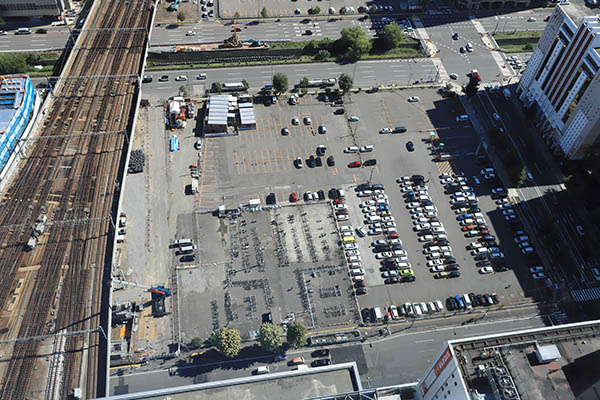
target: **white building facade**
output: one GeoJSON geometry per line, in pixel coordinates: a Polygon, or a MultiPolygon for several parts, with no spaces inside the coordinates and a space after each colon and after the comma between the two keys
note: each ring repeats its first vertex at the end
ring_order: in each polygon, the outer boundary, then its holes
{"type": "Polygon", "coordinates": [[[598,15],[573,19],[567,11],[569,6],[557,5],[540,40],[529,61],[517,89],[521,100],[527,107],[536,106],[538,121],[537,125],[546,141],[555,152],[560,153],[571,159],[579,159],[583,157],[587,149],[597,141],[600,133],[600,19],[598,15]]]}
{"type": "Polygon", "coordinates": [[[46,17],[59,16],[64,10],[64,5],[65,1],[61,0],[0,0],[0,17],[46,17]]]}

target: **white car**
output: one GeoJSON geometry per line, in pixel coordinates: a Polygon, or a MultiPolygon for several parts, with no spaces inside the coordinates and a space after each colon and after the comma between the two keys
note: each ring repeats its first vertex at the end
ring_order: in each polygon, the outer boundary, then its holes
{"type": "Polygon", "coordinates": [[[449,76],[450,78],[455,80],[458,79],[458,75],[455,73],[451,73],[449,76]]]}
{"type": "Polygon", "coordinates": [[[441,227],[433,227],[432,230],[432,232],[438,235],[438,239],[441,235],[439,234],[445,234],[446,232],[445,228],[441,227]]]}
{"type": "Polygon", "coordinates": [[[373,151],[374,147],[371,145],[365,145],[367,146],[362,146],[359,148],[359,152],[363,153],[365,152],[369,152],[373,151]]]}
{"type": "Polygon", "coordinates": [[[429,267],[433,267],[441,265],[443,265],[445,261],[438,259],[436,260],[427,261],[427,266],[429,267]]]}
{"type": "Polygon", "coordinates": [[[187,76],[183,75],[182,75],[175,77],[175,81],[187,81],[187,76]]]}
{"type": "MultiPolygon", "coordinates": [[[[444,267],[441,265],[436,265],[430,268],[430,272],[434,273],[436,272],[440,272],[444,271],[444,267]]],[[[431,260],[434,261],[443,261],[441,260],[431,260]]],[[[428,263],[430,262],[432,261],[428,261],[428,263]]]]}
{"type": "Polygon", "coordinates": [[[337,215],[336,218],[337,221],[345,221],[349,220],[349,216],[347,215],[337,215]]]}
{"type": "Polygon", "coordinates": [[[442,253],[436,252],[432,252],[434,253],[431,253],[426,256],[427,260],[431,260],[438,259],[442,257],[442,253]]]}
{"type": "Polygon", "coordinates": [[[425,216],[428,218],[433,218],[438,217],[438,216],[437,212],[433,211],[429,211],[425,213],[425,216]]]}
{"type": "Polygon", "coordinates": [[[475,182],[475,184],[479,185],[480,183],[480,181],[478,177],[474,176],[472,177],[474,182],[475,182]]]}
{"type": "MultiPolygon", "coordinates": [[[[409,176],[404,176],[396,179],[396,182],[399,183],[407,183],[411,181],[411,177],[409,176]]],[[[386,129],[388,129],[387,127],[386,129]]]]}
{"type": "Polygon", "coordinates": [[[443,226],[441,222],[432,222],[430,223],[431,227],[442,227],[443,229],[443,226]]]}
{"type": "Polygon", "coordinates": [[[355,146],[351,146],[344,149],[344,153],[357,153],[359,150],[359,148],[355,146]]]}
{"type": "Polygon", "coordinates": [[[359,227],[355,230],[358,236],[363,237],[367,235],[367,233],[365,229],[361,227],[359,227]]]}
{"type": "Polygon", "coordinates": [[[489,253],[489,249],[485,247],[480,247],[482,248],[477,248],[471,251],[471,255],[474,256],[482,254],[487,254],[489,253]]]}
{"type": "Polygon", "coordinates": [[[418,240],[420,241],[418,242],[428,242],[433,240],[433,236],[431,235],[423,235],[425,236],[420,236],[418,240]]]}
{"type": "Polygon", "coordinates": [[[426,219],[425,214],[421,212],[415,214],[411,214],[411,218],[414,220],[423,219],[427,220],[425,221],[422,222],[427,222],[430,221],[426,219]]]}
{"type": "Polygon", "coordinates": [[[367,191],[360,191],[357,193],[357,197],[368,197],[372,195],[372,192],[369,190],[365,190],[367,191]]]}
{"type": "Polygon", "coordinates": [[[383,233],[382,229],[378,228],[376,229],[370,229],[368,232],[368,234],[372,236],[381,234],[383,233]]]}
{"type": "Polygon", "coordinates": [[[371,243],[371,246],[376,247],[374,246],[382,245],[386,245],[387,243],[387,241],[385,240],[383,240],[379,239],[381,240],[376,240],[371,243]]]}
{"type": "Polygon", "coordinates": [[[424,213],[424,209],[420,207],[417,207],[410,210],[409,213],[414,216],[415,215],[423,214],[424,213]]]}
{"type": "Polygon", "coordinates": [[[359,250],[346,250],[346,255],[347,257],[354,256],[360,256],[360,254],[359,250]]]}
{"type": "Polygon", "coordinates": [[[347,250],[357,250],[357,245],[354,243],[347,243],[345,244],[344,245],[344,249],[347,250]]]}
{"type": "Polygon", "coordinates": [[[379,134],[390,134],[392,131],[392,129],[390,128],[384,128],[379,131],[379,134]]]}
{"type": "Polygon", "coordinates": [[[187,31],[186,34],[186,36],[195,36],[196,34],[196,32],[192,31],[187,31]]]}
{"type": "Polygon", "coordinates": [[[419,202],[412,202],[410,203],[409,203],[405,206],[409,209],[413,209],[419,207],[420,207],[421,203],[419,202]]]}
{"type": "Polygon", "coordinates": [[[532,276],[533,279],[542,279],[546,278],[545,274],[542,272],[536,272],[538,273],[533,273],[532,276]]]}
{"type": "Polygon", "coordinates": [[[395,220],[393,216],[385,216],[387,217],[383,217],[382,220],[384,222],[395,222],[395,220]]]}
{"type": "Polygon", "coordinates": [[[500,119],[500,117],[498,113],[493,113],[493,118],[497,121],[501,120],[500,119]]]}
{"type": "Polygon", "coordinates": [[[375,201],[371,200],[368,200],[361,203],[360,203],[359,207],[363,208],[364,207],[374,206],[376,205],[375,201]]]}
{"type": "Polygon", "coordinates": [[[526,235],[521,236],[515,237],[515,243],[525,242],[529,241],[529,237],[526,235]]]}
{"type": "Polygon", "coordinates": [[[489,274],[494,272],[493,268],[491,266],[487,266],[479,269],[479,273],[482,274],[489,274]]]}
{"type": "Polygon", "coordinates": [[[389,243],[393,245],[402,245],[402,240],[398,239],[392,239],[388,241],[390,242],[389,243]]]}
{"type": "Polygon", "coordinates": [[[381,253],[376,253],[375,257],[378,259],[382,259],[390,257],[393,257],[393,253],[391,252],[383,252],[381,253]]]}
{"type": "Polygon", "coordinates": [[[374,212],[378,209],[377,208],[372,206],[366,206],[368,207],[364,207],[362,210],[363,213],[367,213],[374,212]]]}
{"type": "Polygon", "coordinates": [[[412,96],[408,98],[408,102],[419,102],[420,100],[421,99],[417,96],[412,96]]]}
{"type": "Polygon", "coordinates": [[[426,218],[417,218],[413,220],[413,225],[416,225],[428,223],[430,221],[426,218]]]}
{"type": "Polygon", "coordinates": [[[418,231],[427,229],[431,228],[431,225],[428,223],[423,223],[415,226],[414,229],[418,231]]]}
{"type": "Polygon", "coordinates": [[[340,232],[352,232],[353,228],[352,226],[341,226],[340,228],[340,232]]]}
{"type": "Polygon", "coordinates": [[[389,222],[384,222],[383,226],[386,228],[395,228],[396,226],[395,222],[391,221],[387,221],[389,222]]]}

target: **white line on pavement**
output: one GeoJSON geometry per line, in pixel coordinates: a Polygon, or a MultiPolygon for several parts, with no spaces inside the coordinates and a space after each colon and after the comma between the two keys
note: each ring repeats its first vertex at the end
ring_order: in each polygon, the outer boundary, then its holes
{"type": "Polygon", "coordinates": [[[427,340],[423,340],[415,341],[415,343],[421,343],[432,342],[435,340],[433,339],[425,339],[427,340]]]}

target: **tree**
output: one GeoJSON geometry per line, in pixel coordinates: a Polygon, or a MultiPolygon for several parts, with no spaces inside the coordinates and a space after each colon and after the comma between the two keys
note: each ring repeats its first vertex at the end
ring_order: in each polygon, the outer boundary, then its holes
{"type": "Polygon", "coordinates": [[[308,87],[309,83],[309,81],[307,77],[303,77],[301,81],[300,82],[300,86],[303,87],[308,87]]]}
{"type": "Polygon", "coordinates": [[[261,9],[261,15],[264,19],[265,18],[269,15],[268,14],[266,7],[263,7],[262,11],[261,9]]]}
{"type": "Polygon", "coordinates": [[[221,328],[214,332],[211,341],[221,354],[227,357],[232,358],[236,356],[241,349],[241,336],[239,331],[235,329],[229,328],[221,328]]]}
{"type": "Polygon", "coordinates": [[[283,330],[280,326],[269,323],[262,324],[259,332],[260,336],[260,341],[261,345],[265,351],[269,352],[274,353],[280,350],[283,344],[283,330]]]}
{"type": "Polygon", "coordinates": [[[346,48],[346,58],[356,61],[360,59],[362,55],[368,53],[371,49],[372,44],[361,27],[359,26],[355,26],[342,29],[341,36],[341,40],[346,48]]]}
{"type": "Polygon", "coordinates": [[[182,22],[185,21],[186,17],[184,12],[179,12],[177,15],[177,19],[182,22]]]}
{"type": "Polygon", "coordinates": [[[526,43],[523,48],[523,49],[528,51],[533,50],[533,45],[530,43],[526,43]]]}
{"type": "Polygon", "coordinates": [[[327,50],[319,50],[315,58],[319,60],[323,60],[328,59],[331,55],[329,51],[327,50]]]}
{"type": "Polygon", "coordinates": [[[402,29],[394,22],[387,24],[384,28],[383,33],[381,37],[385,50],[389,50],[397,47],[403,39],[404,35],[402,29]]]}
{"type": "Polygon", "coordinates": [[[240,16],[239,12],[235,12],[234,16],[234,20],[237,19],[241,18],[240,17],[240,16]]]}
{"type": "Polygon", "coordinates": [[[4,27],[2,26],[6,25],[6,23],[4,19],[0,17],[0,27],[4,27]]]}
{"type": "Polygon", "coordinates": [[[213,91],[216,93],[220,93],[222,90],[222,84],[220,82],[217,82],[213,83],[213,91]]]}
{"type": "Polygon", "coordinates": [[[312,14],[320,14],[321,10],[319,6],[314,6],[312,10],[312,14]]]}
{"type": "Polygon", "coordinates": [[[179,92],[184,93],[185,91],[185,86],[183,85],[182,84],[179,88],[179,92]]]}
{"type": "Polygon", "coordinates": [[[249,84],[246,79],[242,80],[241,82],[244,88],[244,90],[247,90],[249,88],[249,84]]]}
{"type": "Polygon", "coordinates": [[[466,95],[470,97],[476,93],[479,87],[479,84],[481,80],[479,74],[475,73],[471,73],[469,76],[469,81],[466,87],[465,86],[465,91],[466,95]]]}
{"type": "Polygon", "coordinates": [[[304,346],[306,342],[306,336],[307,330],[305,326],[301,323],[296,321],[289,324],[287,330],[287,341],[292,348],[298,348],[304,346]]]}
{"type": "Polygon", "coordinates": [[[339,76],[338,82],[339,86],[343,93],[344,94],[345,94],[351,89],[353,85],[353,81],[351,77],[347,74],[343,73],[339,76]]]}
{"type": "Polygon", "coordinates": [[[279,72],[278,72],[273,75],[273,86],[276,92],[279,93],[283,93],[287,91],[288,87],[288,78],[286,74],[279,72]]]}
{"type": "Polygon", "coordinates": [[[369,8],[368,12],[371,14],[375,14],[377,10],[377,7],[375,5],[371,5],[369,8]]]}
{"type": "Polygon", "coordinates": [[[518,177],[516,181],[516,186],[518,187],[522,187],[525,182],[527,178],[527,170],[525,166],[523,166],[520,171],[518,177]]]}
{"type": "Polygon", "coordinates": [[[201,347],[203,343],[202,339],[198,337],[196,337],[192,339],[188,347],[192,349],[196,349],[201,347]]]}
{"type": "Polygon", "coordinates": [[[29,68],[26,61],[26,56],[22,54],[14,53],[4,53],[0,55],[0,74],[6,74],[21,73],[28,72],[29,68]]]}

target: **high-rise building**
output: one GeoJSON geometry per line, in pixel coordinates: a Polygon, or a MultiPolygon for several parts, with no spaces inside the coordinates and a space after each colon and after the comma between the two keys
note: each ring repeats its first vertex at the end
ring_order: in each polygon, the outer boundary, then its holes
{"type": "Polygon", "coordinates": [[[579,3],[565,1],[556,6],[523,74],[517,89],[521,99],[528,107],[533,106],[537,113],[538,127],[546,141],[555,153],[562,153],[570,159],[580,159],[585,153],[587,148],[596,142],[600,133],[600,15],[590,16],[592,10],[579,3]]]}
{"type": "Polygon", "coordinates": [[[64,0],[0,0],[0,17],[38,17],[59,16],[64,10],[64,0]]]}

